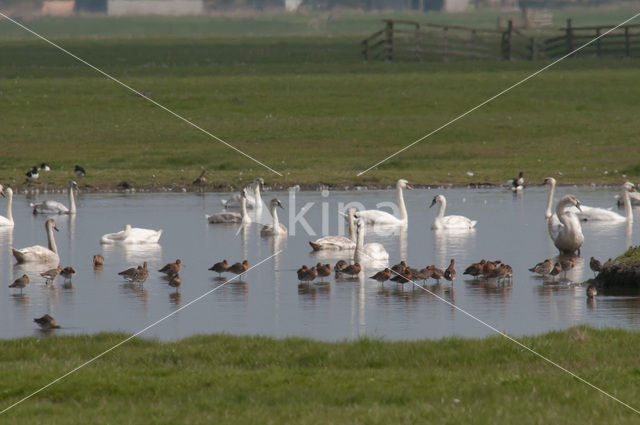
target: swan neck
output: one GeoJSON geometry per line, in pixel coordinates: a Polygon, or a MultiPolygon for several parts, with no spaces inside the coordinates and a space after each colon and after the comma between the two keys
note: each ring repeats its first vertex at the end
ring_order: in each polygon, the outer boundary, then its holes
{"type": "Polygon", "coordinates": [[[553,198],[555,190],[555,182],[550,182],[550,188],[547,203],[545,214],[545,218],[548,219],[552,216],[552,206],[553,198]]]}
{"type": "Polygon", "coordinates": [[[445,213],[446,205],[446,199],[444,198],[443,197],[440,203],[437,217],[439,218],[443,218],[445,213]]]}
{"type": "Polygon", "coordinates": [[[246,201],[246,197],[242,197],[241,200],[241,214],[243,218],[247,216],[246,201]]]}
{"type": "Polygon", "coordinates": [[[259,208],[258,206],[260,205],[261,207],[262,202],[260,188],[260,184],[258,181],[255,185],[254,193],[255,195],[255,203],[254,208],[259,208]]]}
{"type": "Polygon", "coordinates": [[[7,213],[6,211],[7,217],[6,217],[11,223],[15,222],[13,221],[12,210],[12,201],[13,195],[11,191],[8,192],[7,201],[7,213]]]}
{"type": "Polygon", "coordinates": [[[630,199],[629,191],[625,188],[623,188],[623,199],[625,211],[626,218],[628,222],[633,222],[633,212],[630,199]]]}
{"type": "Polygon", "coordinates": [[[364,227],[360,226],[357,231],[357,239],[356,248],[359,252],[363,250],[364,242],[364,227]]]}
{"type": "Polygon", "coordinates": [[[349,214],[348,224],[349,226],[349,238],[354,242],[356,242],[357,238],[356,233],[354,221],[354,218],[352,214],[349,214]]]}
{"type": "Polygon", "coordinates": [[[277,206],[275,205],[271,207],[271,212],[273,219],[273,226],[274,232],[276,232],[277,234],[279,227],[279,221],[277,213],[277,206]]]}
{"type": "Polygon", "coordinates": [[[58,254],[57,247],[54,236],[53,231],[53,226],[48,224],[46,228],[47,232],[48,244],[48,248],[55,253],[58,254]]]}
{"type": "Polygon", "coordinates": [[[404,200],[402,187],[398,186],[397,189],[397,203],[399,207],[400,218],[403,222],[408,220],[408,216],[404,200]]]}
{"type": "Polygon", "coordinates": [[[73,186],[72,186],[70,187],[69,188],[69,195],[70,213],[76,213],[76,209],[75,200],[73,192],[73,186]]]}

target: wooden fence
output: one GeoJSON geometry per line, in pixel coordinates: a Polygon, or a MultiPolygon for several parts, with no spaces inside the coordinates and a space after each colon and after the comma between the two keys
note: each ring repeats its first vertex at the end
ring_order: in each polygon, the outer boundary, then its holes
{"type": "MultiPolygon", "coordinates": [[[[603,34],[614,26],[573,27],[569,19],[566,28],[561,28],[563,35],[555,37],[550,34],[534,37],[517,28],[509,21],[507,28],[503,30],[423,23],[412,21],[386,19],[384,28],[376,32],[362,42],[362,53],[365,60],[381,59],[387,61],[398,60],[443,61],[484,59],[503,60],[531,60],[560,57],[574,51],[584,44],[603,34]]],[[[581,55],[604,56],[631,56],[634,51],[640,49],[640,24],[624,25],[590,44],[576,53],[581,55]]]]}

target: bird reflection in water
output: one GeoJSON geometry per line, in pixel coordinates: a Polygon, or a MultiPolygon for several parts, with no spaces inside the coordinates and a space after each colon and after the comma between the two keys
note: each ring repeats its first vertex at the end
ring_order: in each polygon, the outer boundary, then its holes
{"type": "Polygon", "coordinates": [[[11,293],[10,296],[13,301],[16,305],[17,306],[27,310],[30,302],[30,297],[28,294],[22,293],[11,293]]]}

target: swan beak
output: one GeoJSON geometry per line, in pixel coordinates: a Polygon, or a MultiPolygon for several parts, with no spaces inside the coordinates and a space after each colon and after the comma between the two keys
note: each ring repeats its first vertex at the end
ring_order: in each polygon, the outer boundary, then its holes
{"type": "Polygon", "coordinates": [[[60,231],[59,230],[57,227],[57,226],[54,225],[53,229],[56,231],[60,231]]]}
{"type": "Polygon", "coordinates": [[[413,190],[413,187],[411,185],[407,184],[406,185],[406,189],[411,190],[413,190]]]}
{"type": "Polygon", "coordinates": [[[339,211],[338,210],[339,215],[340,215],[346,218],[350,218],[349,217],[346,213],[339,211]]]}
{"type": "Polygon", "coordinates": [[[431,203],[429,207],[430,208],[434,206],[437,202],[435,198],[434,198],[431,203]]]}
{"type": "Polygon", "coordinates": [[[2,189],[1,191],[0,189],[0,194],[2,197],[6,197],[4,189],[2,189]]]}
{"type": "Polygon", "coordinates": [[[280,201],[279,200],[277,204],[280,208],[284,209],[284,208],[280,201]]]}
{"type": "Polygon", "coordinates": [[[580,204],[578,201],[575,206],[576,206],[577,209],[581,212],[582,212],[582,210],[580,206],[580,204]]]}

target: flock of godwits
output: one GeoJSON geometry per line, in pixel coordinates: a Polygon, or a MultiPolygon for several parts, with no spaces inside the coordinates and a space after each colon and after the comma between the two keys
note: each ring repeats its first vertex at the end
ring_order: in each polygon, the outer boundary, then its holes
{"type": "MultiPolygon", "coordinates": [[[[327,250],[349,250],[350,261],[340,260],[333,266],[319,262],[311,267],[304,265],[296,271],[299,281],[306,285],[318,278],[320,282],[335,272],[336,278],[359,276],[363,269],[362,263],[373,269],[383,262],[387,264],[390,255],[380,243],[364,243],[365,226],[407,226],[408,219],[402,189],[413,189],[403,178],[396,184],[399,218],[382,210],[363,210],[349,209],[344,215],[349,225],[349,236],[326,236],[309,243],[314,251],[327,250]]],[[[573,195],[566,195],[557,203],[554,214],[552,206],[556,180],[548,177],[545,182],[550,188],[545,216],[550,237],[562,255],[556,262],[549,258],[537,264],[529,270],[542,276],[550,276],[554,281],[558,275],[575,267],[575,252],[579,253],[584,241],[580,221],[594,220],[631,223],[633,219],[631,192],[634,205],[638,197],[633,184],[627,182],[623,185],[621,199],[625,208],[625,217],[607,209],[586,207],[573,195]]],[[[246,209],[255,209],[255,216],[261,215],[262,202],[260,191],[264,183],[263,178],[256,178],[251,186],[223,202],[224,210],[206,217],[210,223],[240,223],[247,226],[252,220],[246,209]],[[240,213],[227,210],[231,208],[240,208],[240,213]]],[[[455,260],[451,259],[445,271],[433,265],[419,269],[408,266],[404,260],[390,268],[386,267],[369,277],[382,284],[389,280],[401,285],[434,279],[438,285],[443,278],[452,284],[456,277],[455,260]]],[[[60,263],[52,230],[58,230],[54,220],[50,218],[45,223],[48,240],[48,247],[38,245],[21,249],[11,249],[18,263],[60,263]]],[[[484,259],[466,268],[463,274],[477,278],[493,279],[500,283],[510,282],[513,275],[513,268],[500,260],[490,261],[484,259]]],[[[432,225],[433,231],[472,230],[478,222],[459,215],[445,215],[446,201],[443,195],[435,195],[429,207],[439,204],[439,210],[432,225]]],[[[99,242],[103,244],[128,244],[157,243],[163,230],[139,229],[126,225],[124,231],[103,235],[99,242]]],[[[31,205],[34,214],[76,214],[74,194],[78,184],[69,180],[69,208],[57,201],[45,201],[31,205]]],[[[284,208],[276,197],[269,204],[273,223],[262,226],[260,234],[265,237],[287,237],[287,228],[278,221],[277,208],[284,208]]],[[[240,276],[250,269],[248,259],[231,265],[225,260],[216,263],[209,269],[219,274],[232,273],[240,276]]],[[[143,284],[149,276],[148,263],[144,263],[117,273],[128,281],[143,284]]],[[[58,266],[41,273],[47,286],[59,276],[70,282],[76,271],[73,266],[58,266]]],[[[182,282],[179,272],[182,262],[178,259],[157,271],[166,274],[169,286],[178,289],[182,282]]],[[[0,185],[0,194],[8,200],[7,217],[0,216],[0,226],[14,226],[11,208],[13,191],[0,185]]],[[[54,329],[60,327],[49,314],[33,320],[43,329],[54,329]]],[[[522,173],[506,183],[511,190],[518,192],[524,189],[524,178],[522,173]]],[[[8,287],[22,290],[29,284],[30,278],[26,273],[8,287]]],[[[38,170],[48,170],[50,166],[43,164],[27,172],[26,177],[31,181],[39,177],[38,170]]],[[[93,257],[94,269],[104,267],[104,258],[98,254],[93,257]]],[[[592,256],[589,267],[596,273],[601,270],[601,263],[592,256]]],[[[596,286],[590,285],[587,289],[587,296],[592,299],[597,293],[596,286]]],[[[74,172],[79,177],[85,176],[85,169],[76,165],[74,172]]],[[[205,170],[193,184],[205,183],[205,170]]]]}

